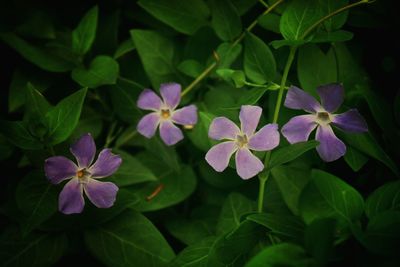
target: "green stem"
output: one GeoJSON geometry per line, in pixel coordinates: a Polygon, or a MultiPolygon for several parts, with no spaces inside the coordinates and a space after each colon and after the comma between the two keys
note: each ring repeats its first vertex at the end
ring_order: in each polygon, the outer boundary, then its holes
{"type": "Polygon", "coordinates": [[[261,175],[259,178],[259,184],[260,182],[259,189],[258,207],[257,211],[260,213],[263,211],[263,205],[265,189],[265,184],[268,179],[269,173],[270,172],[268,172],[265,177],[261,178],[261,175]]]}
{"type": "Polygon", "coordinates": [[[217,63],[218,62],[213,62],[210,66],[201,73],[190,85],[185,88],[181,94],[182,97],[188,93],[202,80],[216,67],[217,63]]]}

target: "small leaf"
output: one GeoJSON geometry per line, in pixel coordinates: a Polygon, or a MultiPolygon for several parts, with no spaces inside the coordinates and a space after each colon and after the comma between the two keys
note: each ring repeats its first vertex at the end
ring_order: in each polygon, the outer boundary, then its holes
{"type": "Polygon", "coordinates": [[[235,85],[236,88],[240,88],[244,86],[246,82],[245,77],[245,75],[243,71],[227,69],[218,69],[216,72],[220,77],[226,81],[231,83],[235,85]]]}
{"type": "Polygon", "coordinates": [[[364,201],[361,195],[352,187],[337,177],[325,172],[315,169],[312,173],[312,179],[309,184],[305,187],[300,196],[299,202],[299,206],[302,216],[306,223],[309,223],[318,218],[335,218],[344,223],[350,224],[360,218],[363,213],[364,205],[364,201]]]}
{"type": "Polygon", "coordinates": [[[216,33],[219,38],[225,41],[230,41],[237,37],[241,33],[242,29],[242,25],[239,14],[235,8],[230,1],[226,0],[214,0],[210,3],[212,8],[211,10],[212,18],[211,23],[216,33]]]}
{"type": "Polygon", "coordinates": [[[208,259],[209,253],[216,241],[215,237],[210,236],[183,249],[172,262],[170,266],[176,267],[200,267],[207,266],[208,259]]]}
{"type": "Polygon", "coordinates": [[[58,103],[53,109],[46,114],[46,118],[48,123],[49,131],[48,137],[48,141],[50,145],[54,145],[60,143],[64,141],[71,135],[78,123],[82,108],[84,100],[86,95],[87,90],[86,88],[78,91],[65,98],[58,103]]]}
{"type": "Polygon", "coordinates": [[[166,227],[171,234],[180,241],[185,244],[189,245],[197,243],[203,239],[213,234],[213,229],[207,225],[207,222],[203,220],[190,220],[178,218],[167,222],[166,227]]]}
{"type": "MultiPolygon", "coordinates": [[[[319,4],[321,9],[321,12],[326,15],[330,14],[339,9],[347,5],[349,1],[347,0],[319,0],[319,4]]],[[[338,14],[328,19],[323,22],[324,28],[328,30],[329,31],[333,31],[341,28],[345,23],[347,19],[348,15],[348,11],[346,11],[338,14]]]]}
{"type": "Polygon", "coordinates": [[[267,169],[271,170],[273,168],[291,161],[294,160],[303,154],[312,149],[318,146],[319,142],[317,141],[311,140],[313,141],[309,141],[301,142],[284,147],[280,148],[275,151],[272,152],[271,158],[269,166],[267,166],[267,169]]]}
{"type": "Polygon", "coordinates": [[[201,0],[182,1],[178,0],[171,0],[167,1],[161,0],[139,0],[139,5],[156,18],[160,20],[168,25],[172,27],[179,32],[191,35],[195,33],[199,28],[207,24],[207,19],[209,15],[209,10],[206,4],[201,0]]]}
{"type": "Polygon", "coordinates": [[[34,86],[30,83],[28,83],[27,86],[26,104],[25,113],[25,117],[26,121],[39,121],[43,120],[45,116],[51,107],[51,106],[40,92],[34,88],[34,86]]]}
{"type": "Polygon", "coordinates": [[[249,79],[258,84],[264,84],[271,81],[275,78],[276,74],[276,65],[274,57],[268,46],[260,39],[252,33],[247,33],[245,39],[244,65],[244,70],[249,79]]]}
{"type": "Polygon", "coordinates": [[[223,204],[220,216],[218,220],[217,229],[217,234],[219,235],[228,233],[240,225],[241,221],[241,216],[254,211],[255,209],[255,203],[238,193],[231,193],[227,198],[223,204]]]}
{"type": "Polygon", "coordinates": [[[72,35],[72,50],[77,54],[82,56],[86,54],[90,49],[93,43],[96,36],[97,23],[98,17],[98,8],[99,7],[95,6],[89,10],[84,16],[79,23],[76,29],[73,30],[72,35]]]}
{"type": "Polygon", "coordinates": [[[218,67],[218,69],[221,69],[228,68],[237,60],[239,56],[242,51],[242,47],[241,44],[238,44],[234,46],[233,47],[232,43],[226,42],[221,44],[217,48],[216,52],[219,58],[218,67]]]}
{"type": "Polygon", "coordinates": [[[92,60],[88,69],[79,67],[74,69],[71,74],[72,79],[74,80],[82,86],[91,88],[95,88],[104,85],[115,84],[117,80],[119,73],[119,66],[117,62],[112,58],[108,56],[98,56],[92,60]]]}
{"type": "Polygon", "coordinates": [[[132,40],[130,39],[126,39],[128,40],[123,41],[118,47],[114,54],[114,59],[117,59],[127,54],[135,49],[135,46],[132,40]]]}
{"type": "Polygon", "coordinates": [[[269,14],[262,15],[258,20],[258,24],[262,27],[270,31],[280,34],[280,30],[279,28],[281,16],[278,15],[273,13],[267,13],[269,14]]]}
{"type": "Polygon", "coordinates": [[[347,147],[346,153],[344,156],[344,158],[347,164],[351,167],[354,172],[358,172],[368,161],[368,157],[367,157],[356,149],[352,147],[347,147]]]}
{"type": "Polygon", "coordinates": [[[97,258],[106,265],[118,267],[123,266],[165,266],[175,256],[173,251],[167,242],[158,230],[148,219],[136,211],[128,210],[113,220],[101,226],[90,229],[85,232],[85,242],[90,252],[97,258]]]}
{"type": "Polygon", "coordinates": [[[395,182],[390,182],[382,186],[377,189],[367,198],[365,208],[366,214],[370,220],[377,215],[388,210],[395,210],[400,211],[400,181],[393,181],[395,182]]]}
{"type": "Polygon", "coordinates": [[[177,67],[179,71],[190,77],[195,78],[201,74],[204,68],[205,67],[195,60],[184,60],[177,67]]]}

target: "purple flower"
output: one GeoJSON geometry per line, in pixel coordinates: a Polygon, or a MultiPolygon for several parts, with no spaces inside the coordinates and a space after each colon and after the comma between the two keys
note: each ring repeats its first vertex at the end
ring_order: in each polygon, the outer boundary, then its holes
{"type": "Polygon", "coordinates": [[[231,156],[236,152],[235,158],[236,164],[236,169],[239,176],[244,179],[248,179],[256,175],[264,169],[264,166],[260,159],[253,155],[250,150],[261,151],[266,151],[271,150],[279,144],[280,137],[277,124],[267,124],[257,132],[255,132],[261,116],[262,108],[255,106],[246,105],[241,107],[239,118],[241,123],[241,130],[231,121],[224,117],[218,117],[213,120],[209,129],[209,137],[216,140],[227,140],[212,147],[206,154],[206,160],[216,171],[221,172],[228,166],[231,156]]]}
{"type": "Polygon", "coordinates": [[[137,102],[137,106],[141,109],[154,111],[142,117],[137,126],[137,131],[147,138],[153,137],[159,125],[161,139],[168,145],[173,145],[183,139],[182,131],[176,126],[173,124],[188,125],[193,125],[197,123],[197,109],[195,105],[190,105],[176,110],[176,109],[180,102],[181,94],[181,86],[176,83],[169,83],[160,85],[160,91],[162,99],[150,89],[145,89],[140,95],[137,102]]]}
{"type": "Polygon", "coordinates": [[[368,131],[366,122],[355,108],[341,114],[332,114],[339,108],[343,101],[344,95],[344,90],[342,86],[338,84],[329,84],[317,88],[317,92],[321,100],[321,104],[313,97],[299,88],[292,86],[288,91],[284,105],[289,108],[294,109],[301,109],[312,114],[308,115],[302,115],[294,117],[286,124],[282,127],[282,133],[290,144],[308,140],[310,133],[317,127],[315,139],[320,142],[317,151],[323,161],[330,162],[335,160],[346,154],[346,147],[344,143],[336,137],[331,126],[331,123],[338,128],[344,131],[352,133],[359,133],[368,131]]]}
{"type": "Polygon", "coordinates": [[[67,158],[62,156],[54,156],[47,159],[44,167],[47,178],[54,184],[58,184],[64,180],[71,179],[64,187],[59,196],[59,210],[65,214],[81,213],[84,207],[84,202],[83,191],[94,205],[99,208],[108,208],[112,206],[115,200],[118,189],[116,185],[110,182],[101,182],[97,180],[111,175],[118,169],[122,161],[120,156],[112,154],[110,149],[103,149],[98,156],[96,162],[92,165],[96,151],[96,147],[92,137],[89,133],[84,135],[71,146],[70,150],[77,160],[78,165],[67,158]]]}

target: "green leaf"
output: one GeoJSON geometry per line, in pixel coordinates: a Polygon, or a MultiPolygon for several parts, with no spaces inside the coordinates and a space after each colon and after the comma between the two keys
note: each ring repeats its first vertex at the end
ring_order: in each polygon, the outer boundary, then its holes
{"type": "Polygon", "coordinates": [[[204,68],[202,64],[195,60],[190,60],[192,59],[188,60],[185,60],[180,63],[177,68],[180,71],[186,75],[190,77],[195,78],[201,74],[204,68]]]}
{"type": "Polygon", "coordinates": [[[242,15],[245,13],[252,7],[257,3],[257,0],[231,0],[230,2],[234,5],[240,15],[242,15]]]}
{"type": "Polygon", "coordinates": [[[92,60],[88,69],[80,67],[74,69],[71,74],[72,79],[78,83],[82,86],[91,88],[95,88],[103,85],[114,84],[116,83],[119,73],[119,66],[117,62],[112,58],[108,56],[98,56],[92,60]]]}
{"type": "Polygon", "coordinates": [[[187,134],[189,138],[197,148],[201,149],[203,151],[208,151],[214,142],[212,140],[208,138],[208,130],[210,125],[212,121],[215,116],[212,114],[206,112],[200,111],[198,113],[198,121],[194,128],[188,131],[187,134]]]}
{"type": "Polygon", "coordinates": [[[27,60],[44,70],[52,72],[66,72],[70,70],[74,67],[72,63],[68,62],[63,59],[52,54],[45,50],[30,44],[16,35],[12,33],[0,33],[0,39],[2,40],[15,50],[23,57],[27,60]]]}
{"type": "Polygon", "coordinates": [[[216,241],[215,237],[210,236],[183,249],[172,262],[170,266],[183,267],[202,267],[207,266],[208,259],[210,251],[214,245],[216,241]]]}
{"type": "Polygon", "coordinates": [[[24,177],[19,183],[16,190],[16,200],[18,206],[24,215],[24,219],[22,223],[22,235],[24,236],[29,233],[50,217],[57,211],[58,191],[55,186],[50,183],[42,172],[35,171],[24,177]]]}
{"type": "Polygon", "coordinates": [[[120,155],[123,163],[116,172],[115,172],[110,180],[119,186],[119,187],[132,185],[145,182],[158,181],[157,177],[153,174],[151,170],[149,169],[138,160],[134,157],[130,155],[130,154],[120,150],[115,150],[114,153],[120,155]]]}
{"type": "Polygon", "coordinates": [[[211,23],[216,33],[219,38],[225,41],[231,41],[238,36],[242,31],[242,25],[239,14],[236,9],[230,1],[226,0],[212,0],[211,3],[211,10],[212,18],[211,23]]]}
{"type": "Polygon", "coordinates": [[[103,128],[103,119],[102,114],[101,114],[92,108],[88,106],[84,106],[81,115],[80,119],[77,126],[71,136],[72,139],[77,139],[83,135],[87,133],[91,133],[91,134],[95,140],[101,133],[103,128]]]}
{"type": "Polygon", "coordinates": [[[370,220],[377,215],[388,210],[395,210],[400,211],[400,181],[393,181],[395,182],[390,182],[382,186],[377,189],[367,198],[365,208],[366,214],[370,220]]]}
{"type": "Polygon", "coordinates": [[[264,84],[271,81],[275,78],[276,74],[276,65],[274,57],[271,51],[267,45],[258,37],[251,33],[247,33],[245,39],[244,65],[244,70],[249,79],[258,84],[264,84]]]}
{"type": "Polygon", "coordinates": [[[280,28],[279,28],[281,16],[278,15],[273,13],[270,13],[263,15],[258,19],[258,23],[259,25],[267,30],[280,34],[280,28]]]}
{"type": "Polygon", "coordinates": [[[352,39],[353,37],[353,33],[347,31],[341,30],[337,30],[339,31],[329,32],[319,32],[314,35],[311,41],[313,43],[322,43],[329,42],[327,43],[334,42],[344,42],[352,39]]]}
{"type": "MultiPolygon", "coordinates": [[[[347,5],[348,5],[349,0],[318,0],[322,13],[326,15],[330,14],[339,9],[347,5]]],[[[348,15],[348,11],[346,11],[338,14],[328,19],[323,22],[324,28],[328,31],[333,31],[341,28],[345,23],[347,19],[348,15]]]]}
{"type": "Polygon", "coordinates": [[[7,229],[0,237],[0,261],[3,267],[22,267],[29,266],[33,267],[54,266],[66,251],[68,246],[67,242],[67,238],[65,234],[60,233],[56,235],[44,234],[32,234],[23,239],[18,232],[13,229],[7,229]]]}
{"type": "Polygon", "coordinates": [[[207,19],[209,15],[209,10],[206,4],[201,0],[182,1],[178,0],[162,1],[164,0],[139,0],[139,5],[156,18],[160,20],[173,28],[179,32],[191,35],[195,33],[199,28],[207,24],[207,19]]]}
{"type": "Polygon", "coordinates": [[[228,82],[232,83],[236,88],[240,88],[244,86],[246,82],[246,80],[245,75],[243,71],[227,69],[218,69],[216,72],[221,78],[228,82]]]}
{"type": "Polygon", "coordinates": [[[85,231],[85,242],[90,252],[102,262],[109,266],[166,266],[167,263],[174,258],[174,252],[161,234],[153,224],[145,217],[139,213],[132,210],[129,210],[104,225],[85,231]]]}
{"type": "Polygon", "coordinates": [[[302,1],[292,1],[285,10],[281,17],[280,26],[280,30],[283,36],[287,40],[303,40],[305,36],[304,36],[307,30],[322,17],[319,5],[317,0],[304,0],[302,1]]]}
{"type": "Polygon", "coordinates": [[[176,238],[185,244],[189,245],[194,244],[199,242],[203,239],[213,234],[213,229],[208,225],[206,221],[202,220],[190,220],[179,218],[166,222],[166,227],[171,234],[176,238]]]}
{"type": "Polygon", "coordinates": [[[231,168],[227,168],[223,173],[216,172],[209,164],[204,161],[199,164],[199,171],[202,178],[209,184],[214,187],[222,189],[227,189],[234,188],[239,186],[243,186],[245,183],[245,181],[239,177],[235,169],[231,168]]]}
{"type": "Polygon", "coordinates": [[[292,167],[286,166],[279,166],[281,167],[276,167],[271,170],[272,175],[282,193],[283,198],[285,202],[289,208],[294,214],[298,215],[299,213],[298,207],[299,203],[299,198],[302,191],[310,179],[310,172],[307,170],[297,169],[292,167]]]}
{"type": "Polygon", "coordinates": [[[34,86],[30,83],[28,83],[27,86],[26,102],[25,113],[25,117],[26,121],[30,122],[31,121],[38,121],[43,123],[42,121],[45,117],[45,116],[51,107],[51,106],[40,92],[34,88],[34,86]]]}
{"type": "Polygon", "coordinates": [[[289,162],[299,157],[303,154],[312,149],[318,146],[319,142],[314,140],[310,141],[301,142],[284,147],[278,149],[272,152],[271,159],[268,167],[266,168],[269,170],[273,169],[273,168],[289,162]]]}
{"type": "MultiPolygon", "coordinates": [[[[145,142],[145,146],[148,151],[152,153],[152,157],[153,163],[162,164],[162,167],[168,167],[168,171],[174,171],[179,173],[182,169],[179,159],[178,155],[174,147],[166,146],[164,142],[160,138],[156,138],[148,139],[146,138],[145,142]]],[[[160,168],[156,170],[164,174],[164,168],[160,168]]],[[[151,168],[156,174],[157,172],[152,168],[151,168]]],[[[157,167],[161,167],[158,164],[157,167]]]]}
{"type": "Polygon", "coordinates": [[[33,136],[29,130],[28,130],[27,126],[24,122],[20,121],[4,121],[0,120],[0,133],[3,134],[6,139],[14,145],[23,149],[28,149],[35,150],[42,149],[43,145],[37,137],[33,136]]]}
{"type": "Polygon", "coordinates": [[[90,49],[93,43],[96,36],[97,23],[98,17],[98,8],[99,7],[95,6],[89,10],[84,16],[79,23],[76,29],[73,30],[72,35],[72,50],[77,54],[82,56],[86,54],[90,49]]]}
{"type": "Polygon", "coordinates": [[[239,226],[241,222],[241,217],[246,214],[255,211],[255,203],[247,198],[238,193],[231,193],[226,199],[224,203],[218,220],[217,229],[217,235],[225,234],[230,232],[239,226]]]}
{"type": "Polygon", "coordinates": [[[132,40],[133,39],[128,39],[124,41],[123,41],[118,47],[114,54],[114,59],[117,59],[124,56],[130,52],[134,50],[135,50],[135,46],[132,40]]]}
{"type": "Polygon", "coordinates": [[[247,215],[247,219],[265,227],[270,230],[271,233],[277,235],[281,238],[292,240],[296,241],[301,243],[303,241],[304,229],[304,224],[299,217],[297,217],[290,215],[285,215],[269,213],[260,213],[256,214],[247,215]]]}
{"type": "Polygon", "coordinates": [[[399,170],[397,166],[373,138],[368,132],[364,134],[340,134],[340,136],[344,141],[361,152],[381,162],[389,168],[395,174],[399,177],[399,170]]]}
{"type": "Polygon", "coordinates": [[[131,30],[130,33],[148,77],[150,80],[154,89],[158,89],[161,83],[172,81],[177,81],[175,74],[175,70],[173,61],[175,52],[173,43],[168,39],[157,32],[146,30],[131,30]]]}
{"type": "Polygon", "coordinates": [[[169,207],[181,202],[190,196],[196,188],[196,177],[192,169],[183,165],[180,174],[167,169],[162,175],[156,176],[159,178],[159,182],[153,182],[147,183],[143,186],[137,188],[136,192],[139,197],[140,202],[135,205],[135,209],[141,211],[153,211],[169,207]],[[159,187],[160,189],[159,193],[151,199],[147,200],[148,197],[152,195],[159,187]]]}
{"type": "Polygon", "coordinates": [[[360,218],[363,213],[364,205],[364,201],[361,195],[352,187],[337,177],[323,171],[314,169],[312,173],[312,179],[309,184],[305,187],[300,196],[299,203],[299,208],[302,216],[306,223],[309,223],[318,218],[335,218],[344,223],[350,224],[360,218]]]}
{"type": "Polygon", "coordinates": [[[62,142],[66,140],[71,134],[74,130],[78,123],[82,108],[84,100],[86,95],[87,90],[86,88],[78,91],[65,98],[58,103],[51,111],[46,114],[49,130],[48,138],[49,144],[54,145],[62,142]]]}
{"type": "Polygon", "coordinates": [[[285,46],[300,46],[309,42],[308,40],[275,40],[270,43],[273,48],[278,49],[285,46]]]}
{"type": "Polygon", "coordinates": [[[337,82],[338,81],[337,70],[335,55],[331,48],[325,55],[322,51],[318,46],[310,44],[310,45],[300,47],[298,57],[297,66],[298,76],[302,89],[310,93],[315,96],[316,94],[316,88],[321,85],[337,82]]]}
{"type": "Polygon", "coordinates": [[[289,267],[306,267],[317,266],[313,259],[309,257],[302,247],[294,244],[286,243],[283,243],[275,245],[269,246],[264,249],[251,259],[244,267],[257,267],[261,266],[268,267],[278,267],[282,266],[289,267]]]}
{"type": "Polygon", "coordinates": [[[351,147],[347,147],[346,153],[344,156],[344,158],[347,164],[351,167],[354,172],[358,172],[367,162],[368,161],[368,157],[367,157],[356,149],[350,146],[351,147]]]}
{"type": "Polygon", "coordinates": [[[216,51],[216,53],[219,57],[218,68],[219,69],[229,68],[237,59],[239,56],[242,50],[242,46],[239,44],[237,44],[233,46],[232,43],[226,42],[219,45],[216,51]]]}

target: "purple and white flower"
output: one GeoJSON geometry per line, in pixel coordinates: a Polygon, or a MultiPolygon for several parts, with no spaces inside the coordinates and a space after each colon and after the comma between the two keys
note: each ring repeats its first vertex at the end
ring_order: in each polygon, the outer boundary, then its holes
{"type": "Polygon", "coordinates": [[[282,127],[282,134],[291,144],[308,140],[311,132],[317,127],[315,139],[321,142],[316,149],[323,161],[330,162],[336,160],[341,157],[346,153],[346,147],[344,143],[336,137],[331,126],[332,125],[346,132],[355,133],[359,133],[369,131],[366,122],[356,109],[351,109],[341,114],[333,114],[341,105],[344,98],[344,88],[339,84],[329,84],[317,88],[317,92],[321,100],[321,104],[312,96],[300,89],[294,86],[289,88],[284,105],[289,108],[294,109],[301,109],[311,114],[308,115],[302,115],[294,117],[282,127]]]}
{"type": "Polygon", "coordinates": [[[180,102],[181,96],[181,86],[176,83],[168,83],[160,85],[160,91],[162,99],[150,89],[145,89],[140,95],[137,102],[137,105],[140,109],[153,111],[142,118],[137,125],[137,129],[139,133],[148,138],[153,137],[159,125],[161,139],[168,145],[173,145],[183,139],[182,131],[176,126],[173,124],[188,125],[193,125],[197,123],[197,109],[195,105],[191,105],[178,109],[176,109],[180,102]]]}
{"type": "Polygon", "coordinates": [[[59,196],[59,210],[65,214],[81,213],[85,203],[83,193],[84,192],[92,203],[99,208],[109,208],[114,204],[118,188],[114,183],[108,182],[100,182],[99,179],[112,175],[119,167],[122,161],[121,157],[112,153],[110,149],[103,149],[99,154],[96,162],[92,165],[96,151],[96,147],[92,136],[88,133],[79,138],[70,148],[71,152],[77,160],[77,166],[74,162],[63,156],[54,156],[47,159],[44,167],[47,178],[54,184],[58,184],[63,181],[70,179],[64,187],[59,196]]]}
{"type": "Polygon", "coordinates": [[[252,154],[250,150],[259,151],[268,151],[278,146],[280,138],[277,124],[268,124],[255,133],[255,131],[258,125],[262,111],[262,107],[246,105],[241,107],[239,117],[241,124],[241,129],[237,125],[230,120],[224,117],[218,117],[213,120],[209,129],[209,137],[215,140],[227,140],[212,147],[206,154],[206,160],[216,171],[221,172],[226,169],[229,163],[231,157],[235,152],[236,169],[239,176],[243,179],[248,179],[255,176],[265,168],[260,159],[252,154]]]}

